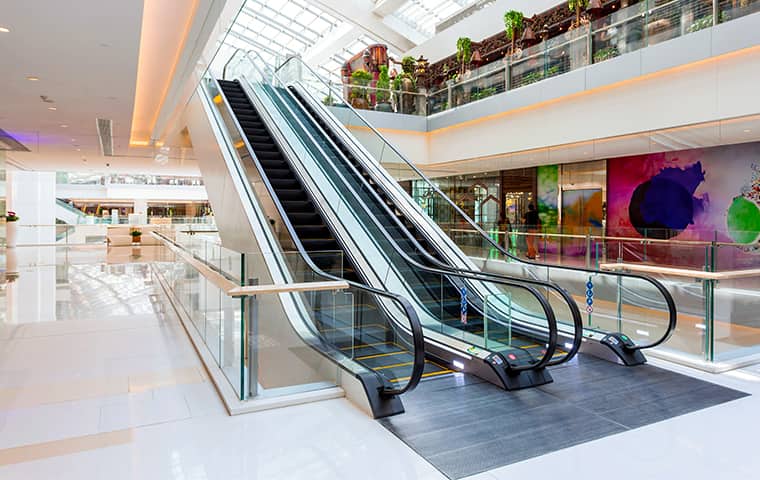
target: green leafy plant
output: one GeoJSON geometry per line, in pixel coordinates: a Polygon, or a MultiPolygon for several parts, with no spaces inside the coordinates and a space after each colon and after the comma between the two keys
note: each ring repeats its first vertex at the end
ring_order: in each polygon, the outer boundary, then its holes
{"type": "Polygon", "coordinates": [[[16,213],[12,211],[8,211],[6,215],[5,216],[6,222],[15,222],[19,220],[19,217],[16,213]]]}
{"type": "Polygon", "coordinates": [[[384,65],[380,65],[380,71],[379,76],[376,85],[377,90],[376,93],[376,103],[385,103],[389,101],[390,97],[390,92],[387,90],[390,89],[390,79],[388,71],[388,66],[384,65]]]}
{"type": "Polygon", "coordinates": [[[466,65],[470,62],[472,56],[471,43],[471,39],[468,37],[460,37],[457,41],[457,56],[456,54],[457,60],[460,64],[460,72],[464,73],[466,65]]]}
{"type": "Polygon", "coordinates": [[[483,88],[478,91],[471,94],[471,100],[474,101],[486,98],[491,96],[496,93],[496,87],[489,87],[487,88],[483,88]]]}
{"type": "Polygon", "coordinates": [[[534,83],[543,79],[544,77],[544,72],[539,70],[535,70],[537,71],[532,71],[523,75],[520,82],[519,81],[519,86],[525,86],[534,83]]]}
{"type": "Polygon", "coordinates": [[[511,42],[511,47],[513,51],[516,37],[522,29],[523,27],[524,16],[522,12],[511,10],[505,13],[503,18],[505,27],[505,32],[507,37],[511,42]]]}
{"type": "Polygon", "coordinates": [[[619,52],[616,46],[609,46],[595,52],[593,55],[593,62],[596,63],[604,61],[608,59],[613,58],[619,55],[619,52]]]}
{"type": "Polygon", "coordinates": [[[582,10],[587,8],[589,4],[589,0],[568,0],[568,7],[570,11],[574,11],[576,16],[575,21],[575,26],[580,25],[581,19],[581,14],[582,10]]]}
{"type": "Polygon", "coordinates": [[[324,97],[322,103],[327,106],[332,106],[335,104],[335,100],[331,93],[324,97]]]}
{"type": "Polygon", "coordinates": [[[415,58],[411,56],[406,56],[402,58],[402,71],[410,77],[408,78],[413,78],[416,64],[415,58]]]}
{"type": "MultiPolygon", "coordinates": [[[[714,26],[713,25],[713,15],[711,14],[694,21],[687,29],[688,33],[693,33],[700,30],[714,26]]],[[[719,16],[719,22],[722,23],[726,21],[727,19],[725,12],[721,12],[719,16]]]]}
{"type": "Polygon", "coordinates": [[[549,67],[546,72],[546,78],[551,77],[556,75],[560,73],[559,69],[559,65],[554,65],[550,67],[549,67]]]}
{"type": "Polygon", "coordinates": [[[372,79],[372,75],[365,70],[355,70],[351,75],[351,84],[357,87],[351,89],[350,94],[351,98],[360,98],[367,99],[367,89],[362,87],[368,86],[372,79]]]}
{"type": "Polygon", "coordinates": [[[139,229],[134,229],[130,231],[130,234],[133,238],[134,239],[141,237],[142,233],[139,229]]]}

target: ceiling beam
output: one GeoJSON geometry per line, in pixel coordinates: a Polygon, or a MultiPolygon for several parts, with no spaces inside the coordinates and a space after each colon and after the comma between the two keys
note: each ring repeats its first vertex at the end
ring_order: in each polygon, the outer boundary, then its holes
{"type": "Polygon", "coordinates": [[[361,36],[364,31],[358,27],[354,26],[344,33],[334,36],[330,36],[324,39],[320,42],[316,44],[303,55],[303,60],[313,67],[318,67],[331,58],[334,54],[353,41],[361,36]]]}
{"type": "Polygon", "coordinates": [[[415,42],[401,33],[385,24],[382,18],[372,12],[375,3],[370,0],[356,0],[348,2],[344,0],[315,0],[314,3],[336,16],[343,18],[357,26],[369,35],[387,44],[393,49],[400,52],[405,52],[416,46],[415,42]]]}

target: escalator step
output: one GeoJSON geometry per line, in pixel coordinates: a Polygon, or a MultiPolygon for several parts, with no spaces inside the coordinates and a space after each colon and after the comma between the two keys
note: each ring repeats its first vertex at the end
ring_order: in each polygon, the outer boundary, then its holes
{"type": "Polygon", "coordinates": [[[297,189],[301,188],[300,182],[296,179],[272,179],[270,182],[275,189],[297,189]]]}
{"type": "Polygon", "coordinates": [[[286,212],[286,213],[295,212],[309,212],[315,210],[314,206],[310,200],[294,201],[290,201],[284,200],[281,202],[286,212]]]}
{"type": "Polygon", "coordinates": [[[294,173],[289,169],[272,169],[266,171],[266,175],[271,178],[292,178],[294,173]]]}
{"type": "Polygon", "coordinates": [[[278,159],[272,159],[266,158],[267,156],[261,154],[266,152],[256,152],[256,155],[263,167],[268,170],[275,170],[288,169],[288,164],[281,157],[278,159]]]}
{"type": "Polygon", "coordinates": [[[272,141],[268,134],[265,130],[258,130],[260,131],[250,130],[252,131],[246,132],[246,136],[251,144],[258,143],[269,143],[272,141]]]}
{"type": "Polygon", "coordinates": [[[340,250],[340,249],[336,241],[331,239],[327,240],[307,240],[302,239],[301,242],[308,253],[309,252],[334,251],[340,250]]]}
{"type": "Polygon", "coordinates": [[[323,222],[322,219],[318,213],[314,212],[291,212],[287,214],[291,221],[295,226],[300,225],[311,225],[323,222]]]}
{"type": "MultiPolygon", "coordinates": [[[[280,189],[277,191],[277,195],[281,201],[304,201],[308,200],[307,195],[305,191],[301,189],[280,189]]],[[[323,229],[327,227],[322,226],[323,229]]]]}
{"type": "Polygon", "coordinates": [[[253,142],[255,143],[251,143],[251,147],[256,151],[278,151],[278,150],[277,146],[273,143],[267,142],[253,142]]]}
{"type": "Polygon", "coordinates": [[[295,227],[296,231],[301,238],[330,238],[330,231],[326,225],[303,225],[295,227]]]}
{"type": "Polygon", "coordinates": [[[278,151],[270,152],[272,151],[256,151],[256,156],[261,160],[279,160],[283,161],[283,164],[286,164],[280,152],[278,151]]]}

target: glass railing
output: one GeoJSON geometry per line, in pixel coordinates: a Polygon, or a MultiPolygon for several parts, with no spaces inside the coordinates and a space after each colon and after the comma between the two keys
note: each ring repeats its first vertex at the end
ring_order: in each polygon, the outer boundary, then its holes
{"type": "MultiPolygon", "coordinates": [[[[424,347],[421,327],[415,309],[403,297],[348,281],[346,289],[356,308],[345,303],[346,299],[330,299],[319,294],[307,302],[307,311],[313,307],[312,320],[308,324],[315,340],[310,344],[335,361],[344,369],[359,377],[376,377],[384,395],[399,394],[414,388],[422,377],[424,366],[424,347]],[[391,348],[406,360],[395,368],[377,369],[371,360],[375,354],[366,352],[391,348]],[[331,305],[330,302],[338,302],[332,315],[330,306],[323,312],[321,305],[331,305]],[[331,337],[328,332],[339,332],[331,337]]],[[[260,270],[262,275],[274,275],[266,271],[276,271],[287,282],[333,281],[342,279],[337,274],[343,272],[343,259],[331,258],[332,252],[308,252],[302,245],[257,157],[251,155],[252,149],[215,78],[207,71],[199,87],[212,114],[208,117],[221,138],[220,142],[234,159],[235,174],[243,180],[244,193],[257,215],[272,250],[283,253],[280,257],[272,258],[267,270],[260,270]]],[[[237,70],[236,75],[256,75],[247,63],[229,62],[225,70],[237,70]]]]}
{"type": "MultiPolygon", "coordinates": [[[[168,259],[154,264],[175,305],[190,322],[212,358],[240,399],[250,401],[335,387],[339,382],[339,364],[350,369],[351,359],[360,360],[363,354],[355,340],[360,337],[367,343],[370,339],[400,344],[406,339],[389,337],[382,329],[372,327],[371,309],[363,303],[367,298],[344,282],[328,282],[309,272],[305,263],[298,278],[286,284],[275,283],[268,273],[268,266],[280,254],[239,253],[199,238],[178,236],[173,241],[166,237],[168,259]],[[303,316],[299,322],[290,308],[299,307],[303,316]],[[324,345],[326,339],[338,348],[328,349],[324,345]],[[304,343],[315,348],[304,348],[304,343]]],[[[407,369],[397,368],[393,380],[403,384],[407,369]]],[[[300,255],[288,254],[288,264],[295,265],[300,255]]]]}
{"type": "MultiPolygon", "coordinates": [[[[344,125],[355,126],[363,130],[361,143],[350,134],[345,136],[356,152],[364,152],[385,168],[374,171],[379,177],[383,177],[390,196],[396,198],[397,208],[405,212],[408,218],[427,218],[420,227],[427,233],[429,245],[435,245],[452,258],[462,254],[454,244],[463,244],[482,249],[493,249],[500,262],[477,265],[486,272],[529,280],[556,283],[569,293],[584,313],[584,324],[593,336],[593,331],[624,334],[639,348],[655,346],[667,340],[675,326],[676,313],[672,298],[661,284],[646,277],[603,272],[598,270],[575,267],[559,267],[519,261],[484,231],[402,155],[355,110],[346,107],[337,121],[333,120],[332,128],[342,129],[344,125]],[[428,185],[432,196],[428,201],[436,204],[438,216],[434,221],[395,183],[394,179],[420,181],[428,185]],[[453,229],[443,232],[435,225],[436,221],[476,232],[456,232],[456,237],[451,236],[453,229]],[[646,310],[646,315],[630,314],[646,310]]],[[[287,81],[296,84],[312,97],[313,104],[317,106],[314,96],[326,88],[319,77],[304,64],[294,65],[300,59],[292,59],[280,69],[287,81]]],[[[371,162],[367,167],[373,169],[371,162]]]]}
{"type": "MultiPolygon", "coordinates": [[[[415,100],[408,103],[417,105],[412,109],[402,112],[420,115],[431,115],[486,98],[496,94],[516,89],[565,73],[692,33],[760,11],[760,0],[715,0],[706,2],[701,0],[644,0],[580,27],[521,50],[502,61],[486,65],[460,76],[455,80],[450,80],[443,86],[425,94],[403,93],[415,100]],[[424,95],[427,99],[427,107],[420,107],[421,99],[414,95],[424,95]]],[[[351,91],[363,88],[345,84],[337,89],[343,91],[344,98],[350,99],[351,91]]],[[[335,98],[326,92],[323,98],[335,98]]],[[[394,108],[382,111],[402,111],[394,108]]]]}

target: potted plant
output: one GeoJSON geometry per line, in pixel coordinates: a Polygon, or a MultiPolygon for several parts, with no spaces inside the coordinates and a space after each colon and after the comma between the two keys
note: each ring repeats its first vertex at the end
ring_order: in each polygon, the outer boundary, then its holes
{"type": "Polygon", "coordinates": [[[568,0],[568,6],[569,10],[575,12],[575,21],[571,24],[570,29],[576,28],[580,26],[587,20],[581,16],[583,10],[587,8],[589,4],[589,0],[568,0]]]}
{"type": "Polygon", "coordinates": [[[372,80],[372,74],[365,70],[357,70],[351,74],[351,85],[356,85],[351,90],[350,97],[351,95],[351,104],[354,108],[367,109],[369,106],[369,101],[367,97],[367,90],[366,88],[372,80]]]}
{"type": "Polygon", "coordinates": [[[393,89],[397,96],[397,110],[401,113],[412,113],[414,109],[415,97],[406,93],[412,93],[416,92],[416,79],[414,75],[415,71],[416,61],[412,56],[407,56],[402,59],[402,72],[395,77],[393,83],[393,89]]]}
{"type": "Polygon", "coordinates": [[[460,73],[464,74],[467,69],[467,65],[470,61],[472,56],[471,43],[471,39],[468,37],[461,37],[457,40],[456,49],[457,47],[457,52],[456,56],[457,60],[460,64],[460,73]]]}
{"type": "Polygon", "coordinates": [[[12,248],[16,247],[17,241],[17,223],[19,219],[18,215],[12,211],[8,211],[5,216],[6,224],[6,248],[12,248]]]}
{"type": "Polygon", "coordinates": [[[378,79],[376,83],[376,100],[375,111],[393,112],[390,102],[390,79],[388,71],[388,66],[384,65],[381,65],[378,79]]]}
{"type": "Polygon", "coordinates": [[[511,41],[510,54],[514,52],[515,46],[515,40],[520,31],[522,30],[524,17],[523,13],[515,10],[510,10],[504,14],[503,18],[505,27],[505,31],[507,38],[511,41]]]}
{"type": "Polygon", "coordinates": [[[129,232],[132,238],[132,243],[141,243],[141,238],[142,232],[138,229],[133,229],[129,232]]]}

